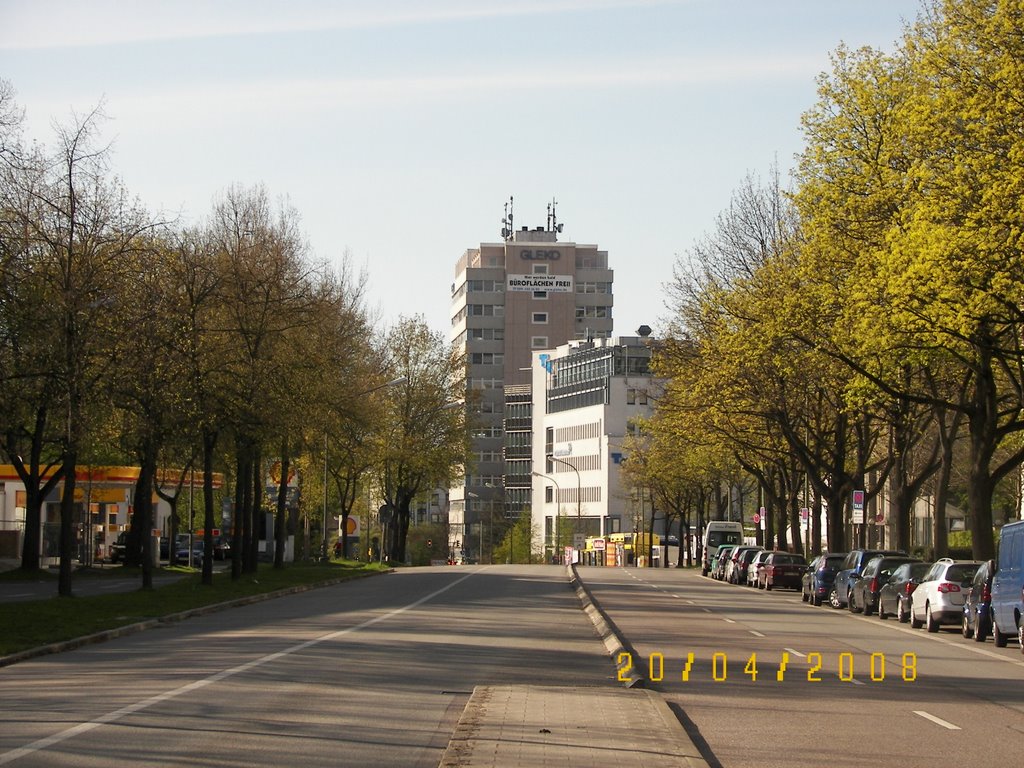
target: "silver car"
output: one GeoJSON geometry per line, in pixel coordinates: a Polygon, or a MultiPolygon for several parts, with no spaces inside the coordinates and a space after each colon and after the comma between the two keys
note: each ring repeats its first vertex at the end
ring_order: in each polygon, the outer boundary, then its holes
{"type": "Polygon", "coordinates": [[[924,625],[929,632],[937,632],[941,624],[962,624],[964,600],[970,588],[975,574],[983,563],[976,561],[955,561],[949,558],[943,558],[933,563],[912,595],[910,607],[910,622],[912,627],[919,628],[924,625]]]}
{"type": "Polygon", "coordinates": [[[754,557],[747,568],[746,581],[747,586],[753,587],[758,585],[757,572],[757,568],[770,553],[768,550],[760,550],[754,557]]]}

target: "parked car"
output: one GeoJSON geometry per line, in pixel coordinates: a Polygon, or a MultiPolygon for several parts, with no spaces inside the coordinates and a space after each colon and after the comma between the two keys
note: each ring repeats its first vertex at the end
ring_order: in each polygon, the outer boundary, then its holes
{"type": "Polygon", "coordinates": [[[933,564],[913,594],[910,609],[910,622],[913,629],[925,626],[928,632],[937,632],[941,624],[961,624],[966,588],[970,588],[975,574],[983,563],[972,561],[955,561],[949,558],[942,558],[933,564]]]}
{"type": "Polygon", "coordinates": [[[127,540],[128,531],[121,531],[109,548],[108,556],[111,563],[116,563],[124,561],[126,552],[127,540]]]}
{"type": "MultiPolygon", "coordinates": [[[[192,543],[191,554],[191,566],[199,569],[202,565],[204,554],[204,544],[201,539],[197,539],[192,543]]],[[[187,540],[182,547],[180,544],[176,554],[178,563],[184,565],[189,565],[189,546],[187,540]]]]}
{"type": "Polygon", "coordinates": [[[838,609],[847,606],[849,591],[856,577],[860,575],[867,562],[872,558],[879,555],[898,555],[907,556],[906,552],[865,549],[855,549],[848,552],[840,570],[837,574],[833,587],[829,594],[828,599],[831,606],[838,609]]]}
{"type": "Polygon", "coordinates": [[[727,567],[726,579],[729,583],[736,584],[742,584],[746,582],[747,576],[747,571],[751,562],[758,553],[763,551],[763,547],[757,546],[746,546],[740,548],[735,551],[727,567]]]}
{"type": "Polygon", "coordinates": [[[969,639],[973,637],[977,642],[984,642],[992,628],[991,603],[991,589],[996,565],[994,560],[987,560],[976,572],[970,588],[965,595],[962,623],[962,633],[965,638],[969,639]]]}
{"type": "Polygon", "coordinates": [[[1024,612],[1024,522],[1016,522],[1004,526],[1001,531],[1000,541],[996,572],[992,584],[992,636],[997,647],[1005,647],[1009,637],[1016,635],[1024,652],[1024,622],[1021,617],[1024,612]]]}
{"type": "Polygon", "coordinates": [[[881,588],[891,577],[898,566],[911,562],[918,562],[916,558],[912,558],[905,556],[890,556],[880,555],[873,558],[866,563],[862,572],[859,576],[854,577],[848,596],[848,607],[850,612],[871,615],[876,611],[881,588]]]}
{"type": "Polygon", "coordinates": [[[714,560],[711,570],[711,576],[718,580],[723,580],[726,564],[731,556],[732,551],[739,545],[724,545],[719,547],[714,560]]]}
{"type": "Polygon", "coordinates": [[[216,560],[223,560],[230,559],[231,555],[231,544],[230,539],[224,536],[214,537],[213,546],[213,558],[216,560]]]}
{"type": "Polygon", "coordinates": [[[820,606],[831,590],[837,573],[845,557],[845,553],[838,553],[834,554],[824,553],[814,559],[805,570],[801,578],[801,592],[803,600],[815,606],[820,606]]]}
{"type": "Polygon", "coordinates": [[[772,551],[763,561],[758,570],[759,587],[769,591],[776,587],[785,587],[795,589],[801,589],[801,578],[807,566],[806,560],[802,555],[781,551],[772,551]]]}
{"type": "Polygon", "coordinates": [[[761,566],[771,551],[767,550],[761,550],[756,553],[748,566],[746,585],[753,587],[758,586],[758,571],[761,566]]]}
{"type": "Polygon", "coordinates": [[[887,583],[883,585],[879,593],[878,606],[878,615],[880,619],[885,619],[894,614],[901,623],[909,622],[911,596],[932,564],[918,561],[905,563],[896,569],[887,583]]]}

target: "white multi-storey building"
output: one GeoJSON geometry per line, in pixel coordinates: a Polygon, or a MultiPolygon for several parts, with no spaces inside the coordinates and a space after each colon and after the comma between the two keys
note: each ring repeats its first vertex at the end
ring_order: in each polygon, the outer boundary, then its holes
{"type": "Polygon", "coordinates": [[[634,529],[644,512],[642,496],[638,498],[621,482],[620,471],[624,457],[623,443],[638,417],[650,417],[660,383],[650,375],[651,342],[647,337],[626,337],[569,343],[547,352],[533,354],[532,379],[532,412],[534,439],[532,450],[532,514],[535,550],[542,548],[548,558],[561,546],[572,543],[574,536],[600,536],[634,529]]]}

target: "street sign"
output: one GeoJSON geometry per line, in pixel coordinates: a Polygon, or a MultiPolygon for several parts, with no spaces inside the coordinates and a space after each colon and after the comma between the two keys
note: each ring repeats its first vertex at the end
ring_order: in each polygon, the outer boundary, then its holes
{"type": "Polygon", "coordinates": [[[595,551],[602,551],[606,549],[606,541],[603,539],[596,539],[592,542],[592,546],[595,551]]]}
{"type": "Polygon", "coordinates": [[[581,550],[585,548],[586,544],[586,538],[585,534],[579,533],[575,533],[573,536],[573,545],[576,550],[581,550]]]}
{"type": "Polygon", "coordinates": [[[863,508],[857,509],[856,507],[852,512],[852,516],[851,520],[852,524],[858,525],[864,523],[864,512],[863,508]]]}

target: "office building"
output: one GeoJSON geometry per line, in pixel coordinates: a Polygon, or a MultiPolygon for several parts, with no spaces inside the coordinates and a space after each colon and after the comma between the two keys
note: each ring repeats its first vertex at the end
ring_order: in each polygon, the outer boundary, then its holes
{"type": "MultiPolygon", "coordinates": [[[[468,419],[473,426],[473,458],[463,482],[450,491],[449,516],[451,556],[458,560],[487,560],[507,525],[525,508],[529,483],[523,483],[522,458],[511,445],[512,475],[516,475],[506,499],[506,387],[512,410],[527,412],[522,387],[531,385],[530,368],[534,351],[554,348],[572,340],[610,338],[612,327],[612,272],[608,267],[608,255],[597,246],[558,239],[562,230],[551,204],[544,227],[514,229],[514,215],[507,204],[500,242],[484,243],[465,252],[457,262],[451,292],[451,339],[467,356],[468,419]]],[[[529,428],[522,415],[513,415],[520,440],[529,439],[529,428]]]]}
{"type": "Polygon", "coordinates": [[[635,429],[636,419],[650,417],[662,384],[651,376],[649,368],[653,341],[645,336],[572,342],[545,353],[535,353],[532,375],[532,419],[535,438],[532,448],[532,510],[535,549],[542,549],[549,559],[581,537],[594,537],[642,529],[643,521],[650,518],[650,499],[633,491],[620,477],[625,454],[624,441],[635,429]]]}

